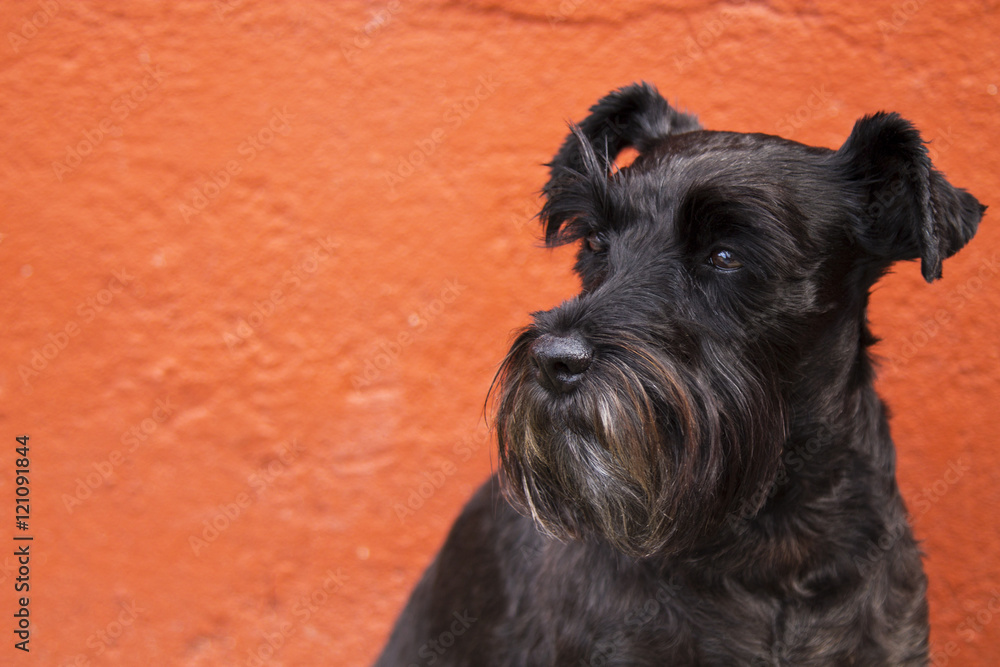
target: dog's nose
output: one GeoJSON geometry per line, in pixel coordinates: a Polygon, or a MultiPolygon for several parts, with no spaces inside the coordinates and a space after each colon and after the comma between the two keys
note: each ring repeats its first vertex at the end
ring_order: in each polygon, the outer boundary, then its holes
{"type": "Polygon", "coordinates": [[[532,343],[530,350],[532,359],[536,367],[536,378],[541,385],[552,391],[559,393],[569,393],[579,384],[584,372],[588,369],[593,359],[593,349],[578,335],[573,334],[565,335],[544,334],[532,343]]]}

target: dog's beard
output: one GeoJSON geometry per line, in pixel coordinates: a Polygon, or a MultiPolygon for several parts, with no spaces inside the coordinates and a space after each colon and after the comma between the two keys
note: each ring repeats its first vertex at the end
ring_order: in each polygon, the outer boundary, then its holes
{"type": "Polygon", "coordinates": [[[496,426],[504,490],[512,503],[535,520],[542,531],[560,540],[583,539],[595,532],[621,551],[635,557],[684,552],[705,543],[738,509],[745,517],[749,502],[755,512],[776,472],[783,434],[781,410],[765,399],[776,394],[752,379],[755,375],[737,366],[713,377],[677,363],[651,343],[623,335],[588,338],[596,350],[593,363],[572,392],[556,396],[537,384],[529,348],[540,332],[529,327],[514,343],[497,376],[498,400],[496,426]]]}

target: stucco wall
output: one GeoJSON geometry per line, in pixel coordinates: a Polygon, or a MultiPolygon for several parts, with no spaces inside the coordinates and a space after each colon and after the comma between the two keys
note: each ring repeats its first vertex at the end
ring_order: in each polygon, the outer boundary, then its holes
{"type": "MultiPolygon", "coordinates": [[[[605,3],[588,0],[252,2],[75,3],[6,1],[0,9],[0,257],[3,342],[0,352],[0,505],[7,519],[0,537],[0,662],[22,664],[307,664],[364,665],[374,657],[402,603],[462,504],[493,466],[482,401],[513,329],[575,292],[569,251],[540,251],[534,216],[547,162],[573,120],[609,89],[645,78],[712,129],[780,133],[802,142],[838,147],[858,116],[880,109],[897,110],[920,127],[939,166],[953,182],[995,205],[1000,73],[996,1],[605,3]],[[31,534],[30,656],[13,649],[14,534],[31,534]],[[14,437],[30,435],[31,513],[29,531],[14,528],[14,437]]],[[[945,265],[945,280],[927,286],[914,263],[903,265],[876,290],[871,315],[886,362],[878,385],[894,410],[900,481],[926,552],[936,665],[992,665],[1000,651],[1000,456],[999,231],[991,212],[973,243],[945,265]]]]}

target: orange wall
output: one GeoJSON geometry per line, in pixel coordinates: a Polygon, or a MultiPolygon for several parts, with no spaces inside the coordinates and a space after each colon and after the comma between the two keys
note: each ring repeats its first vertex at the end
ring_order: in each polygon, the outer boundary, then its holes
{"type": "MultiPolygon", "coordinates": [[[[898,110],[932,139],[935,162],[955,183],[996,205],[1000,111],[1000,22],[996,2],[742,2],[604,3],[593,0],[200,2],[4,2],[0,14],[0,269],[2,273],[0,378],[0,554],[13,554],[13,533],[31,535],[30,660],[13,648],[14,556],[0,557],[0,664],[257,664],[254,654],[284,665],[364,665],[374,658],[399,608],[461,506],[494,465],[481,410],[488,385],[515,327],[575,292],[570,254],[537,249],[536,194],[570,120],[612,88],[645,78],[713,129],[773,132],[818,145],[839,146],[857,117],[879,109],[898,110]],[[13,528],[15,435],[30,434],[32,516],[25,534],[13,528]],[[417,510],[398,512],[412,496],[417,510]]],[[[915,263],[902,266],[876,291],[871,316],[887,363],[879,387],[893,407],[901,483],[926,551],[937,665],[992,665],[1000,649],[1000,584],[999,227],[989,213],[975,242],[945,266],[945,280],[926,286],[915,263]]]]}

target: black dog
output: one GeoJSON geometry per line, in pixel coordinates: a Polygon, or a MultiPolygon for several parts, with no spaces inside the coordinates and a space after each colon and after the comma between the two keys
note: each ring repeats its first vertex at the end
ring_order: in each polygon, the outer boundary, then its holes
{"type": "Polygon", "coordinates": [[[513,345],[498,374],[496,423],[501,471],[474,496],[410,599],[377,666],[679,665],[927,665],[928,656],[926,581],[895,478],[895,454],[884,407],[873,388],[872,337],[865,320],[869,291],[895,260],[919,259],[927,282],[941,277],[941,263],[972,238],[985,208],[934,170],[918,131],[896,114],[879,113],[859,120],[844,145],[836,152],[766,135],[702,131],[694,117],[672,110],[651,85],[632,85],[603,98],[555,155],[541,213],[547,244],[581,243],[576,268],[584,287],[578,296],[535,318],[513,345]],[[626,146],[639,152],[632,164],[618,170],[613,161],[626,146]]]}

